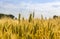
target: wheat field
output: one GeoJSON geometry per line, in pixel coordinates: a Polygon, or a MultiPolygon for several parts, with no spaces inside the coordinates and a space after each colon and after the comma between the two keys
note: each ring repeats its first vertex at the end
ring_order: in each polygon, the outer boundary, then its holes
{"type": "Polygon", "coordinates": [[[28,19],[20,19],[20,16],[18,20],[10,19],[11,18],[6,18],[0,19],[0,39],[60,39],[60,18],[52,19],[54,18],[46,19],[36,19],[38,18],[35,19],[30,16],[30,18],[28,19]]]}

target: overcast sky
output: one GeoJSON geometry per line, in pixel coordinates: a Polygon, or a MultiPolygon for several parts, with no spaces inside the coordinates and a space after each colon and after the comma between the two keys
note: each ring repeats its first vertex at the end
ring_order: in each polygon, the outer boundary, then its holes
{"type": "Polygon", "coordinates": [[[17,17],[19,13],[23,16],[22,17],[28,18],[29,14],[33,12],[34,10],[35,14],[35,17],[40,18],[41,14],[45,17],[52,17],[54,15],[60,15],[60,0],[0,0],[0,13],[11,14],[12,14],[17,17]]]}

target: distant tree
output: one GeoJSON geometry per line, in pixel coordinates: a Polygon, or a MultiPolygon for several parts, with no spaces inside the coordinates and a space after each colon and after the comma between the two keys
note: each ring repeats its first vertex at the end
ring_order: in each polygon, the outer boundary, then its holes
{"type": "Polygon", "coordinates": [[[16,20],[17,20],[16,16],[15,19],[16,20]]]}
{"type": "Polygon", "coordinates": [[[0,19],[4,17],[8,17],[12,19],[14,18],[14,16],[10,14],[9,15],[5,14],[0,14],[0,19]]]}
{"type": "Polygon", "coordinates": [[[4,17],[4,14],[0,14],[0,18],[4,17]]]}
{"type": "Polygon", "coordinates": [[[11,15],[6,15],[9,17],[13,19],[14,17],[14,16],[10,14],[11,15]]]}
{"type": "Polygon", "coordinates": [[[57,18],[59,17],[55,15],[54,14],[53,19],[57,18]]]}

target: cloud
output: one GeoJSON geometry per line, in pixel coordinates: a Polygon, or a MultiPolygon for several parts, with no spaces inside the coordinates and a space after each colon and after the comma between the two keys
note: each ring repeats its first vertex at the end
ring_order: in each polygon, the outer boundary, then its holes
{"type": "Polygon", "coordinates": [[[41,13],[44,17],[52,17],[54,15],[60,15],[59,13],[60,13],[59,9],[60,11],[60,2],[55,2],[43,3],[30,3],[22,2],[16,5],[11,3],[4,3],[0,1],[0,12],[8,13],[12,13],[16,16],[18,16],[18,13],[21,13],[22,15],[23,16],[27,18],[28,18],[28,15],[33,11],[35,11],[35,17],[41,18],[40,17],[41,13]]]}

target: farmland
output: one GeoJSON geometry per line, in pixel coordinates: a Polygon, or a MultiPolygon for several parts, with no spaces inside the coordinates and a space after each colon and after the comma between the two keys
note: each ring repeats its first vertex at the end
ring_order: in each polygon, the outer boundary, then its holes
{"type": "Polygon", "coordinates": [[[21,19],[20,20],[20,15],[19,15],[17,20],[9,18],[4,18],[0,19],[0,39],[60,39],[60,18],[52,19],[54,18],[47,19],[43,19],[43,17],[40,19],[36,18],[35,20],[33,15],[32,17],[31,13],[29,19],[23,19],[25,18],[21,19]]]}

